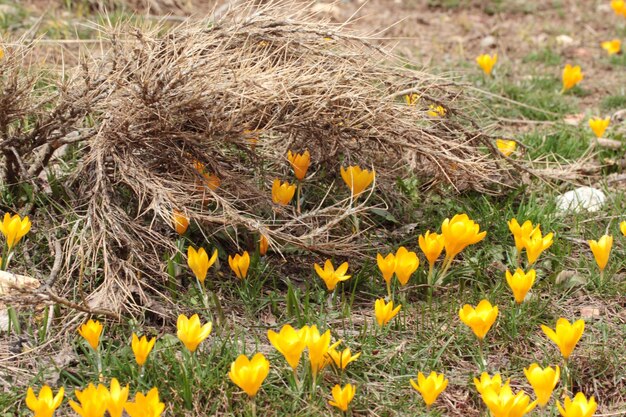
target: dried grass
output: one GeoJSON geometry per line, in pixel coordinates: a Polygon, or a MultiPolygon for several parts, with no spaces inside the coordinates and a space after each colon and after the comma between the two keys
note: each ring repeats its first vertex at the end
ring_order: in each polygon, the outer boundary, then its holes
{"type": "Polygon", "coordinates": [[[67,185],[76,217],[65,245],[65,276],[78,277],[81,290],[85,271],[91,272],[93,286],[83,301],[90,306],[105,306],[115,311],[135,306],[129,300],[147,303],[146,288],[156,291],[165,278],[163,256],[175,250],[170,216],[174,208],[184,211],[203,234],[212,236],[211,240],[230,251],[251,249],[260,232],[266,235],[276,250],[289,245],[326,254],[362,253],[363,245],[346,220],[357,212],[364,216],[372,202],[353,205],[338,175],[340,165],[356,164],[377,169],[377,187],[392,196],[395,177],[411,172],[427,180],[428,187],[448,183],[458,190],[474,189],[494,193],[509,174],[493,156],[493,141],[464,116],[461,89],[444,79],[407,68],[405,64],[366,38],[308,15],[294,2],[231,10],[211,24],[189,23],[168,31],[164,27],[103,29],[111,45],[103,54],[86,58],[55,100],[59,111],[46,112],[43,121],[61,124],[32,135],[42,142],[29,145],[31,150],[48,145],[44,167],[57,145],[84,140],[80,162],[67,185]],[[285,156],[288,149],[312,152],[314,179],[306,182],[308,204],[302,214],[271,203],[270,185],[273,178],[292,178],[285,156]],[[203,180],[193,166],[197,160],[222,180],[217,191],[197,185],[203,180]],[[430,104],[443,106],[448,112],[443,119],[426,115],[430,104]],[[414,92],[420,97],[415,106],[406,106],[402,96],[414,92]],[[259,138],[253,147],[250,138],[259,138]]]}

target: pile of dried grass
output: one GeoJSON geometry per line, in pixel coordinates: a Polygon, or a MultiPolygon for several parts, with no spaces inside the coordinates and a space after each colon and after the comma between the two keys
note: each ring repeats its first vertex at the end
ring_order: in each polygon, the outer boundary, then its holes
{"type": "Polygon", "coordinates": [[[308,16],[294,3],[233,10],[211,24],[188,24],[170,31],[123,28],[108,33],[111,47],[100,57],[86,60],[80,70],[83,79],[73,84],[81,103],[92,125],[84,131],[85,144],[80,162],[69,184],[76,218],[65,246],[67,275],[82,277],[86,269],[99,279],[85,302],[115,310],[132,306],[127,299],[145,299],[143,291],[160,278],[166,279],[162,259],[174,250],[170,215],[175,208],[185,212],[199,228],[198,233],[211,235],[230,250],[249,249],[260,232],[267,235],[275,249],[289,245],[330,254],[353,252],[355,235],[344,220],[367,205],[353,206],[343,184],[335,184],[340,165],[356,164],[377,169],[377,188],[389,189],[396,177],[411,171],[435,184],[445,182],[461,190],[470,188],[489,191],[507,175],[485,149],[493,151],[492,141],[463,117],[458,88],[443,79],[405,68],[400,61],[362,37],[308,16]],[[291,178],[285,156],[288,150],[311,151],[315,179],[307,182],[307,205],[302,213],[272,204],[269,186],[274,178],[291,178]],[[203,179],[195,168],[197,160],[222,181],[217,191],[200,185],[203,179]],[[426,116],[430,105],[441,105],[448,111],[444,119],[426,116]],[[407,106],[402,98],[411,92],[420,97],[415,106],[407,106]]]}

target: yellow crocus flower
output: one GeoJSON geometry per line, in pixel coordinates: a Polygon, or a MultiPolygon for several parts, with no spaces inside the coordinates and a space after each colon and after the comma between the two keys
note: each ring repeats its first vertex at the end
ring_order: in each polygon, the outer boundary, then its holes
{"type": "Polygon", "coordinates": [[[154,346],[157,338],[153,337],[149,341],[145,335],[140,338],[134,333],[132,335],[131,347],[135,357],[136,361],[139,366],[143,366],[146,362],[147,358],[154,346]]]}
{"type": "Polygon", "coordinates": [[[288,181],[282,182],[278,179],[274,179],[272,186],[272,199],[274,203],[282,205],[288,205],[292,200],[296,190],[296,186],[291,184],[288,181]]]}
{"type": "Polygon", "coordinates": [[[366,169],[362,169],[358,166],[349,166],[348,168],[340,167],[340,171],[342,178],[351,191],[353,197],[356,198],[367,188],[368,188],[375,178],[375,172],[373,169],[370,171],[366,169]]]}
{"type": "Polygon", "coordinates": [[[552,245],[553,241],[553,233],[550,233],[543,237],[540,228],[536,228],[531,234],[528,238],[524,237],[523,242],[526,252],[529,265],[533,265],[541,253],[546,250],[552,245]]]}
{"type": "Polygon", "coordinates": [[[308,329],[295,330],[291,325],[287,324],[281,328],[279,334],[271,330],[268,330],[268,338],[270,342],[278,352],[282,354],[287,362],[291,367],[295,371],[299,363],[302,353],[306,347],[307,341],[306,333],[308,329]]]}
{"type": "Polygon", "coordinates": [[[79,327],[78,332],[88,343],[94,350],[98,350],[99,341],[103,328],[102,324],[98,321],[90,320],[88,322],[83,324],[79,327]]]}
{"type": "Polygon", "coordinates": [[[431,372],[428,377],[425,377],[423,373],[419,372],[417,376],[417,382],[411,378],[410,383],[414,389],[420,393],[428,409],[434,403],[440,394],[444,391],[448,384],[448,380],[445,378],[443,373],[439,374],[435,372],[431,372]]]}
{"type": "Polygon", "coordinates": [[[110,394],[106,387],[100,383],[96,388],[91,382],[84,391],[75,390],[75,395],[79,402],[77,402],[70,400],[69,405],[76,413],[82,417],[103,417],[107,409],[110,394]]]}
{"type": "Polygon", "coordinates": [[[605,41],[601,43],[601,47],[606,51],[609,56],[616,54],[619,54],[621,51],[621,40],[619,39],[614,39],[609,41],[605,41]]]}
{"type": "Polygon", "coordinates": [[[177,209],[173,209],[172,220],[175,230],[179,235],[183,235],[187,230],[189,226],[189,218],[182,212],[177,209]]]}
{"type": "Polygon", "coordinates": [[[573,400],[568,396],[565,397],[563,407],[557,400],[557,407],[562,417],[592,417],[597,409],[597,404],[593,396],[591,396],[588,401],[583,393],[579,392],[574,396],[573,400]]]}
{"type": "Polygon", "coordinates": [[[377,264],[380,271],[387,285],[388,289],[389,289],[394,272],[395,274],[396,263],[395,254],[391,253],[384,257],[379,253],[377,255],[377,264]]]}
{"type": "Polygon", "coordinates": [[[250,257],[248,252],[244,251],[241,255],[237,253],[232,257],[229,255],[228,259],[229,265],[231,269],[239,279],[245,279],[247,276],[250,263],[250,257]]]}
{"type": "Polygon", "coordinates": [[[347,262],[342,263],[335,271],[335,269],[330,260],[326,260],[323,270],[318,264],[314,264],[314,268],[319,277],[324,281],[327,287],[328,291],[333,291],[336,287],[338,283],[344,281],[348,280],[351,276],[346,274],[349,266],[347,262]]]}
{"type": "Polygon", "coordinates": [[[529,290],[530,290],[536,279],[536,271],[532,269],[525,273],[522,269],[518,268],[513,275],[507,270],[505,274],[507,282],[514,295],[515,301],[519,304],[523,303],[524,300],[529,290]]]}
{"type": "Polygon", "coordinates": [[[134,401],[126,403],[125,409],[130,417],[160,417],[165,409],[165,404],[161,402],[160,403],[158,390],[155,386],[145,396],[142,392],[137,392],[134,401]]]}
{"type": "Polygon", "coordinates": [[[529,367],[524,369],[524,374],[531,385],[536,396],[538,405],[542,408],[546,406],[549,401],[553,391],[560,378],[560,369],[557,365],[555,369],[551,367],[541,368],[537,363],[533,363],[529,367]]]}
{"type": "Polygon", "coordinates": [[[620,230],[625,237],[626,235],[626,221],[622,221],[620,224],[620,230]]]}
{"type": "Polygon", "coordinates": [[[429,109],[427,113],[430,117],[439,118],[439,117],[443,117],[446,115],[447,111],[444,107],[440,105],[430,104],[429,109]]]}
{"type": "Polygon", "coordinates": [[[350,348],[349,347],[340,352],[334,348],[329,349],[328,354],[332,360],[336,368],[344,371],[348,364],[356,360],[360,357],[361,353],[360,352],[352,356],[350,348]]]}
{"type": "Polygon", "coordinates": [[[116,378],[112,378],[110,385],[107,409],[110,417],[122,417],[123,412],[126,404],[129,393],[129,385],[127,385],[123,389],[116,378]]]}
{"type": "Polygon", "coordinates": [[[504,156],[508,157],[515,152],[517,146],[517,142],[513,140],[496,139],[496,145],[498,149],[504,156]]]}
{"type": "Polygon", "coordinates": [[[563,70],[562,75],[563,91],[569,90],[582,81],[584,77],[584,75],[581,70],[581,66],[573,66],[567,63],[563,70]]]}
{"type": "Polygon", "coordinates": [[[239,355],[235,361],[231,365],[230,371],[228,375],[232,382],[234,383],[251,397],[255,396],[269,373],[270,363],[262,353],[257,353],[250,359],[245,355],[239,355]]]}
{"type": "Polygon", "coordinates": [[[487,231],[479,232],[480,226],[465,214],[456,214],[451,220],[446,218],[442,224],[442,233],[444,237],[444,246],[448,260],[452,259],[469,245],[477,243],[484,239],[487,231]]]}
{"type": "Polygon", "coordinates": [[[208,322],[202,326],[198,315],[195,314],[189,318],[182,314],[178,316],[177,325],[177,336],[179,339],[190,352],[195,352],[199,344],[209,336],[212,330],[212,322],[208,322]]]}
{"type": "Polygon", "coordinates": [[[22,219],[18,214],[12,216],[8,213],[5,213],[3,221],[0,225],[0,232],[4,235],[9,251],[30,231],[31,223],[28,216],[26,216],[22,219]]]}
{"type": "Polygon", "coordinates": [[[310,154],[307,149],[304,153],[300,154],[296,154],[289,151],[287,157],[294,171],[296,178],[301,181],[305,178],[307,172],[310,165],[310,154]]]}
{"type": "Polygon", "coordinates": [[[459,311],[459,316],[462,322],[469,326],[476,336],[482,340],[494,323],[498,314],[498,306],[492,306],[488,300],[482,300],[475,308],[468,304],[465,304],[459,311]]]}
{"type": "Polygon", "coordinates": [[[534,226],[530,220],[527,220],[520,226],[517,220],[514,218],[508,222],[509,229],[514,236],[515,244],[518,254],[522,252],[525,247],[525,243],[526,239],[529,239],[532,233],[539,229],[539,225],[534,226]]]}
{"type": "Polygon", "coordinates": [[[321,335],[316,326],[311,326],[308,330],[306,336],[309,360],[314,380],[318,374],[329,362],[328,352],[339,344],[341,342],[337,342],[331,346],[331,334],[329,329],[321,335]]]}
{"type": "Polygon", "coordinates": [[[554,330],[542,324],[541,328],[548,338],[552,340],[556,344],[560,351],[562,356],[567,360],[573,351],[576,345],[582,336],[584,330],[585,324],[583,320],[579,320],[571,324],[566,318],[559,318],[557,321],[555,330],[554,330]]]}
{"type": "Polygon", "coordinates": [[[402,246],[397,251],[395,255],[396,266],[395,267],[395,273],[401,285],[403,286],[407,284],[411,276],[417,269],[419,265],[419,259],[416,253],[408,250],[402,246]]]}
{"type": "Polygon", "coordinates": [[[201,247],[196,251],[192,246],[188,246],[188,265],[192,270],[194,274],[200,283],[204,284],[208,270],[215,262],[217,258],[218,254],[217,248],[213,253],[210,260],[205,250],[201,247]]]}
{"type": "Polygon", "coordinates": [[[343,388],[337,384],[333,388],[331,392],[333,399],[329,401],[329,405],[333,406],[344,412],[347,412],[349,405],[352,400],[354,396],[356,391],[356,387],[351,384],[346,384],[343,388]]]}
{"type": "Polygon", "coordinates": [[[398,314],[402,306],[401,304],[394,308],[394,304],[393,301],[389,301],[387,304],[384,299],[381,298],[376,300],[375,305],[375,312],[376,320],[379,326],[382,327],[385,325],[398,314]]]}
{"type": "Polygon", "coordinates": [[[427,259],[429,263],[430,268],[432,268],[444,249],[445,238],[442,234],[432,233],[428,230],[424,235],[420,235],[418,239],[419,246],[422,251],[427,259]]]}
{"type": "Polygon", "coordinates": [[[588,240],[589,245],[594,257],[597,264],[602,273],[606,267],[612,247],[613,241],[613,237],[608,235],[603,235],[598,241],[592,240],[588,240]]]}
{"type": "Polygon", "coordinates": [[[477,57],[476,61],[479,66],[484,72],[487,75],[491,75],[493,68],[497,62],[498,56],[496,52],[493,56],[486,54],[482,54],[477,57]]]}
{"type": "Polygon", "coordinates": [[[537,403],[536,401],[530,403],[530,398],[525,392],[521,391],[514,395],[511,388],[508,384],[505,384],[498,393],[490,387],[484,391],[481,396],[484,402],[490,410],[493,417],[522,417],[531,411],[536,407],[537,403]]]}
{"type": "Polygon", "coordinates": [[[592,130],[597,138],[602,138],[605,132],[610,124],[610,117],[604,119],[598,118],[591,118],[589,121],[589,125],[592,130]]]}
{"type": "Polygon", "coordinates": [[[52,417],[55,411],[62,403],[64,395],[64,387],[60,388],[57,394],[53,396],[53,393],[51,389],[48,385],[43,385],[37,397],[31,387],[28,388],[26,398],[26,406],[34,413],[34,417],[52,417]]]}
{"type": "Polygon", "coordinates": [[[265,235],[261,234],[259,241],[259,252],[261,256],[265,256],[267,252],[269,247],[269,243],[268,239],[265,235]]]}
{"type": "MultiPolygon", "coordinates": [[[[473,380],[475,386],[480,395],[488,389],[494,390],[497,395],[503,387],[502,380],[500,373],[496,373],[492,378],[487,372],[482,372],[479,380],[476,376],[473,380]]],[[[508,380],[505,384],[509,384],[508,380]]]]}

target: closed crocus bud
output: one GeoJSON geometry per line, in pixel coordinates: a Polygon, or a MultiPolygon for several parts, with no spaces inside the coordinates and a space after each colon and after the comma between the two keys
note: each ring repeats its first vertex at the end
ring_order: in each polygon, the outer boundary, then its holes
{"type": "Polygon", "coordinates": [[[589,240],[588,242],[596,262],[601,272],[606,268],[610,254],[613,242],[613,237],[608,235],[604,235],[597,241],[593,240],[589,240]]]}
{"type": "Polygon", "coordinates": [[[581,70],[581,66],[573,66],[567,63],[565,67],[564,67],[562,75],[563,91],[569,90],[582,81],[584,77],[584,75],[581,70]]]}
{"type": "Polygon", "coordinates": [[[255,396],[269,373],[270,363],[262,353],[257,353],[250,359],[242,353],[231,365],[230,371],[228,374],[229,378],[250,397],[255,396]]]}
{"type": "Polygon", "coordinates": [[[545,236],[542,236],[541,230],[537,227],[531,234],[529,238],[524,238],[524,246],[526,249],[526,253],[529,265],[533,265],[536,261],[543,251],[547,250],[553,243],[553,233],[549,233],[545,236]]]}
{"type": "Polygon", "coordinates": [[[333,399],[329,401],[329,405],[335,407],[344,412],[347,412],[349,405],[352,400],[354,396],[356,391],[356,387],[351,384],[346,384],[343,388],[338,384],[333,387],[332,392],[331,392],[333,399]]]}
{"type": "Polygon", "coordinates": [[[452,259],[459,253],[468,246],[479,242],[484,239],[486,235],[486,231],[480,232],[480,228],[478,224],[472,220],[465,214],[456,214],[451,220],[446,218],[442,224],[442,233],[444,237],[444,245],[446,252],[446,257],[452,259]]]}
{"type": "Polygon", "coordinates": [[[155,337],[151,338],[148,342],[147,336],[142,336],[141,339],[133,332],[132,338],[131,345],[136,361],[139,366],[143,366],[146,361],[148,356],[153,348],[156,341],[155,337]]]}
{"type": "Polygon", "coordinates": [[[444,236],[436,233],[432,233],[428,230],[424,235],[420,235],[418,239],[419,246],[422,251],[426,257],[428,261],[431,268],[434,264],[441,254],[444,248],[445,240],[444,236]]]}
{"type": "Polygon", "coordinates": [[[296,190],[296,186],[291,184],[288,181],[282,182],[278,179],[274,179],[272,186],[272,198],[274,203],[282,205],[288,205],[293,198],[296,190]]]}
{"type": "Polygon", "coordinates": [[[87,388],[82,391],[76,390],[75,393],[78,402],[70,400],[69,404],[74,411],[81,417],[103,417],[109,402],[109,392],[105,386],[101,384],[96,387],[90,383],[87,388]]]}
{"type": "Polygon", "coordinates": [[[620,224],[620,231],[622,232],[623,236],[626,236],[626,221],[622,221],[620,224]]]}
{"type": "Polygon", "coordinates": [[[336,368],[344,371],[348,364],[358,359],[361,354],[362,353],[358,353],[352,356],[350,348],[347,348],[342,351],[339,351],[334,348],[329,350],[328,354],[332,360],[336,368]]]}
{"type": "Polygon", "coordinates": [[[34,417],[52,417],[55,411],[62,403],[64,395],[64,389],[62,386],[54,397],[52,390],[48,385],[43,385],[37,397],[31,387],[28,388],[26,398],[26,406],[34,413],[34,417]]]}
{"type": "Polygon", "coordinates": [[[514,395],[511,388],[508,384],[505,384],[499,392],[489,388],[484,391],[481,396],[485,404],[489,409],[493,417],[522,417],[531,411],[536,407],[537,403],[536,401],[530,403],[530,398],[525,392],[521,391],[514,395]]]}
{"type": "Polygon", "coordinates": [[[417,382],[411,378],[410,383],[414,389],[420,393],[428,409],[434,403],[440,394],[444,391],[448,384],[448,380],[445,378],[443,373],[439,374],[432,372],[426,378],[423,373],[419,371],[417,378],[417,382]]]}
{"type": "Polygon", "coordinates": [[[517,142],[513,140],[496,139],[496,146],[501,153],[505,156],[508,157],[515,152],[517,146],[517,142]]]}
{"type": "Polygon", "coordinates": [[[537,400],[538,405],[542,408],[546,406],[549,401],[553,391],[560,378],[560,369],[557,365],[555,369],[551,367],[541,368],[538,364],[534,363],[529,366],[529,368],[524,368],[524,374],[534,390],[537,400]]]}
{"type": "Polygon", "coordinates": [[[88,343],[94,350],[97,350],[99,345],[99,341],[103,328],[102,324],[98,321],[90,320],[86,323],[85,323],[79,327],[78,332],[88,343]]]}
{"type": "Polygon", "coordinates": [[[344,281],[348,280],[351,276],[346,274],[349,266],[347,262],[342,263],[335,271],[335,269],[330,260],[326,260],[323,270],[318,264],[314,264],[314,268],[319,277],[324,281],[327,287],[328,291],[333,291],[338,283],[344,281]]]}
{"type": "Polygon", "coordinates": [[[573,351],[576,345],[580,339],[584,331],[584,320],[579,320],[571,324],[566,318],[559,318],[557,321],[555,331],[544,325],[541,326],[543,331],[558,347],[563,357],[567,360],[573,351]]]}
{"type": "Polygon", "coordinates": [[[517,220],[514,218],[508,222],[509,229],[514,237],[516,248],[519,254],[525,247],[525,241],[529,239],[532,233],[539,229],[539,225],[533,226],[531,221],[527,220],[520,226],[517,220]]]}
{"type": "Polygon", "coordinates": [[[117,379],[113,378],[110,385],[108,402],[107,406],[107,410],[109,414],[109,417],[122,417],[125,405],[126,405],[129,392],[129,386],[122,388],[121,387],[117,379]]]}
{"type": "Polygon", "coordinates": [[[247,251],[245,251],[241,254],[236,254],[233,258],[229,255],[228,259],[229,265],[231,269],[239,279],[245,279],[247,276],[248,270],[250,263],[250,257],[247,251]]]}
{"type": "Polygon", "coordinates": [[[498,56],[496,52],[493,56],[486,54],[479,55],[476,59],[476,61],[479,66],[484,72],[487,75],[491,75],[493,68],[497,62],[498,56]]]}
{"type": "MultiPolygon", "coordinates": [[[[502,380],[501,376],[498,372],[491,378],[487,372],[483,372],[480,377],[480,379],[476,378],[473,379],[477,391],[481,394],[488,389],[494,390],[498,395],[502,387],[502,380]]],[[[510,383],[507,380],[506,384],[510,383]]]]}
{"type": "Polygon", "coordinates": [[[598,118],[591,118],[589,121],[589,125],[594,134],[598,138],[602,138],[610,124],[610,118],[608,117],[604,119],[598,118]]]}
{"type": "Polygon", "coordinates": [[[174,208],[172,216],[172,222],[175,230],[179,235],[183,235],[187,231],[189,224],[189,218],[182,212],[174,208]]]}
{"type": "Polygon", "coordinates": [[[300,154],[293,153],[289,150],[287,157],[294,171],[296,178],[301,181],[305,178],[308,169],[310,165],[310,154],[307,149],[304,153],[300,154]]]}
{"type": "Polygon", "coordinates": [[[165,404],[161,402],[160,403],[158,390],[155,386],[145,396],[142,392],[137,392],[135,397],[134,402],[128,402],[124,408],[130,417],[160,417],[165,409],[165,404]]]}
{"type": "Polygon", "coordinates": [[[459,312],[459,316],[462,322],[469,326],[474,333],[479,339],[483,339],[496,320],[498,313],[498,306],[492,306],[488,300],[482,300],[475,308],[468,304],[465,304],[459,312]]]}
{"type": "Polygon", "coordinates": [[[208,322],[202,326],[198,315],[195,314],[189,318],[182,314],[178,316],[177,325],[177,336],[180,340],[191,353],[195,352],[199,344],[210,335],[212,328],[212,322],[208,322]]]}
{"type": "Polygon", "coordinates": [[[380,254],[377,254],[377,263],[378,267],[382,274],[383,278],[389,287],[392,278],[395,271],[396,265],[396,260],[394,255],[395,254],[391,253],[384,257],[380,254]]]}
{"type": "Polygon", "coordinates": [[[597,408],[597,404],[593,396],[591,396],[588,401],[583,393],[579,392],[574,396],[573,400],[568,396],[565,397],[563,407],[557,400],[557,407],[562,417],[589,417],[593,416],[597,408]]]}
{"type": "Polygon", "coordinates": [[[516,302],[519,304],[523,303],[524,299],[536,280],[536,271],[532,269],[525,273],[522,269],[518,268],[513,275],[507,269],[506,274],[506,279],[509,286],[513,293],[516,302]]]}
{"type": "Polygon", "coordinates": [[[375,170],[370,171],[366,169],[362,169],[358,166],[350,166],[347,168],[340,167],[340,171],[342,178],[351,191],[352,195],[356,198],[374,181],[375,175],[375,170]]]}
{"type": "Polygon", "coordinates": [[[4,235],[8,249],[10,250],[30,231],[31,223],[27,215],[23,219],[17,214],[12,216],[8,213],[5,213],[3,221],[0,225],[0,232],[4,235]]]}
{"type": "Polygon", "coordinates": [[[261,234],[259,241],[259,252],[261,256],[265,256],[268,250],[269,244],[268,238],[265,235],[261,234]]]}
{"type": "Polygon", "coordinates": [[[188,246],[188,265],[193,272],[198,281],[203,284],[206,278],[208,270],[215,262],[218,255],[218,251],[214,250],[210,260],[204,248],[200,248],[196,251],[192,246],[188,246]]]}
{"type": "Polygon", "coordinates": [[[613,55],[618,54],[621,52],[621,40],[619,39],[614,39],[609,41],[605,41],[601,43],[601,47],[606,51],[609,56],[613,55]]]}
{"type": "Polygon", "coordinates": [[[398,305],[395,309],[393,301],[389,301],[387,304],[384,299],[381,298],[376,300],[375,305],[375,314],[377,323],[381,327],[385,326],[388,322],[396,316],[401,309],[402,305],[398,305]]]}
{"type": "MultiPolygon", "coordinates": [[[[293,328],[291,325],[287,324],[281,328],[279,334],[271,330],[268,331],[268,338],[271,344],[284,356],[286,361],[294,371],[298,365],[302,354],[306,346],[307,338],[303,336],[302,330],[299,331],[293,328]]],[[[308,331],[306,328],[304,332],[308,331]]]]}
{"type": "Polygon", "coordinates": [[[416,253],[408,250],[404,247],[400,247],[397,251],[395,255],[396,264],[395,271],[397,277],[399,282],[403,286],[407,284],[411,276],[417,269],[419,265],[419,259],[416,253]]]}

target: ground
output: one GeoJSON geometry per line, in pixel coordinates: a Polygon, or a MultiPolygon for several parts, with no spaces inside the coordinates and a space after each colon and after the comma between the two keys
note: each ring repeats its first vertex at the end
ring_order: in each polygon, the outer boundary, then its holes
{"type": "MultiPolygon", "coordinates": [[[[452,79],[475,104],[470,110],[482,127],[493,134],[518,140],[521,144],[513,158],[526,160],[544,176],[538,179],[520,171],[519,182],[495,197],[474,193],[455,194],[448,188],[422,191],[420,178],[397,179],[406,196],[402,204],[392,204],[394,218],[373,215],[371,224],[381,228],[365,237],[374,250],[361,260],[335,259],[349,261],[352,278],[339,286],[331,298],[313,269],[313,262],[323,263],[325,257],[299,251],[282,256],[272,252],[262,259],[254,258],[251,285],[234,280],[224,259],[209,288],[221,299],[224,317],[204,309],[190,274],[182,292],[170,294],[177,311],[213,317],[214,330],[193,359],[186,357],[176,336],[176,323],[151,313],[117,322],[98,317],[106,326],[101,345],[103,383],[115,377],[136,391],[158,386],[168,416],[253,415],[253,405],[226,376],[232,361],[241,353],[263,352],[271,361],[271,373],[255,399],[257,415],[288,415],[309,416],[330,414],[330,390],[335,383],[355,383],[358,391],[350,408],[352,415],[400,416],[425,414],[426,408],[408,381],[420,372],[441,371],[451,382],[430,411],[431,415],[478,416],[486,412],[471,379],[479,374],[477,340],[458,317],[459,307],[487,299],[500,308],[500,316],[484,342],[488,371],[511,379],[511,387],[533,394],[522,370],[535,361],[543,366],[564,364],[558,350],[539,328],[542,324],[554,328],[557,318],[586,321],[585,331],[569,362],[573,391],[595,396],[599,405],[596,415],[626,415],[626,322],[625,239],[618,227],[624,216],[623,150],[595,147],[587,121],[590,116],[613,117],[607,137],[623,142],[626,130],[626,54],[608,57],[599,42],[626,37],[626,19],[613,14],[609,1],[555,1],[371,0],[308,5],[319,17],[339,23],[349,20],[350,28],[366,32],[377,42],[391,46],[413,66],[452,79]],[[342,374],[326,368],[316,389],[295,387],[283,358],[268,342],[267,329],[279,330],[286,322],[298,327],[315,324],[361,356],[342,374]],[[428,303],[424,282],[427,270],[417,244],[418,234],[439,229],[442,220],[465,212],[488,233],[483,241],[466,249],[452,266],[447,285],[436,288],[432,301],[428,303]],[[527,301],[516,307],[503,274],[515,266],[514,243],[506,222],[513,218],[540,223],[543,233],[555,232],[554,243],[535,264],[538,278],[527,301]],[[375,261],[376,252],[387,253],[402,245],[419,253],[422,263],[408,286],[394,289],[396,300],[404,306],[396,319],[381,330],[374,321],[374,300],[387,294],[375,261]],[[607,193],[607,203],[597,212],[559,213],[554,197],[579,185],[595,186],[607,193]],[[158,337],[143,376],[139,377],[129,342],[132,331],[158,337]],[[586,240],[613,234],[614,246],[607,270],[601,277],[586,240]],[[580,85],[561,95],[561,70],[566,63],[581,66],[586,77],[580,85]],[[499,53],[493,77],[485,76],[474,62],[480,53],[499,53]]],[[[0,416],[30,415],[24,401],[27,386],[66,386],[66,396],[99,379],[92,350],[74,333],[85,315],[74,315],[56,305],[55,312],[68,320],[48,325],[43,306],[19,308],[23,335],[4,334],[0,354],[0,416]]],[[[38,55],[52,72],[77,59],[80,47],[97,44],[99,16],[86,2],[27,2],[2,4],[0,27],[13,40],[30,29],[38,40],[38,55]]],[[[165,21],[175,27],[187,13],[174,8],[165,21]]],[[[115,21],[130,16],[130,10],[110,12],[108,19],[115,21]]],[[[130,19],[156,21],[164,16],[138,14],[130,19]]],[[[211,8],[199,2],[192,19],[211,8]]],[[[564,380],[554,395],[562,402],[564,380]]],[[[153,309],[172,308],[159,299],[153,309]]],[[[57,415],[71,415],[66,403],[57,415]]]]}

